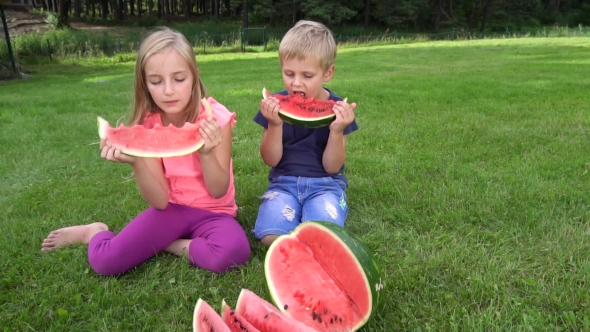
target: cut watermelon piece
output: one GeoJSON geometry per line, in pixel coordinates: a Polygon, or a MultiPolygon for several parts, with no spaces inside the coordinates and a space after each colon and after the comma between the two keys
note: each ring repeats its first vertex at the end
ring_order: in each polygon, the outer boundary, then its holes
{"type": "MultiPolygon", "coordinates": [[[[148,129],[141,125],[135,125],[128,128],[122,124],[118,127],[111,127],[108,122],[99,116],[98,119],[98,131],[100,139],[105,139],[113,146],[125,154],[140,157],[152,157],[159,158],[180,156],[189,154],[198,150],[204,145],[204,141],[200,134],[198,121],[194,124],[187,122],[183,127],[179,128],[172,125],[167,126],[163,126],[156,124],[152,129],[148,129]]],[[[211,117],[212,113],[210,105],[205,97],[201,100],[205,111],[199,115],[199,119],[211,117]]]]}
{"type": "Polygon", "coordinates": [[[193,332],[209,332],[213,331],[218,332],[232,332],[222,319],[218,313],[205,301],[199,298],[196,304],[193,315],[193,332]]]}
{"type": "MultiPolygon", "coordinates": [[[[307,98],[297,95],[284,95],[276,94],[272,96],[278,99],[280,107],[279,116],[283,121],[296,126],[300,126],[308,128],[316,128],[329,125],[336,117],[333,107],[336,103],[334,100],[321,100],[309,97],[307,98]]],[[[264,87],[262,93],[264,99],[269,98],[272,94],[264,87]]]]}
{"type": "Polygon", "coordinates": [[[317,332],[316,330],[284,314],[271,303],[260,297],[253,292],[247,289],[242,289],[238,298],[235,311],[249,322],[253,326],[262,332],[317,332]]]}
{"type": "Polygon", "coordinates": [[[355,331],[364,325],[372,316],[380,300],[380,294],[383,287],[379,268],[370,249],[347,229],[332,223],[319,221],[309,221],[301,224],[289,234],[278,237],[268,249],[265,260],[265,275],[273,301],[279,309],[293,318],[320,331],[355,331]]]}
{"type": "Polygon", "coordinates": [[[230,307],[224,300],[222,300],[221,313],[221,317],[225,324],[229,327],[232,332],[262,332],[255,327],[250,323],[241,315],[230,307]]]}

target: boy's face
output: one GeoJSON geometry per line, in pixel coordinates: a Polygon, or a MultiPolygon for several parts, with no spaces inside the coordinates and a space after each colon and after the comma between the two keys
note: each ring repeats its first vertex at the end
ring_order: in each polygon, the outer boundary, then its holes
{"type": "Polygon", "coordinates": [[[320,61],[313,58],[307,58],[303,60],[294,59],[282,59],[281,64],[284,85],[289,94],[298,94],[307,97],[311,97],[323,100],[329,99],[329,94],[322,86],[324,82],[328,82],[332,77],[334,70],[333,64],[325,73],[321,68],[320,61]]]}

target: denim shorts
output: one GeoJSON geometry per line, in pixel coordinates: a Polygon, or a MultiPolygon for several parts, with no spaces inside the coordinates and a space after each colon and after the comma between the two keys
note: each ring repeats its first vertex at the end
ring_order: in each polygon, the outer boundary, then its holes
{"type": "Polygon", "coordinates": [[[279,176],[271,179],[269,187],[261,198],[262,200],[254,228],[252,232],[256,238],[260,239],[267,235],[282,235],[288,233],[297,227],[301,222],[310,221],[327,221],[343,226],[348,213],[346,190],[346,184],[341,180],[330,177],[313,178],[290,176],[279,176]]]}

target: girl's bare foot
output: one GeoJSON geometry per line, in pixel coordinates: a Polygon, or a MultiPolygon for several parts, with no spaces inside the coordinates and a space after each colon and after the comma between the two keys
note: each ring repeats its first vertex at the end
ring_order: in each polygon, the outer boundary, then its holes
{"type": "Polygon", "coordinates": [[[50,251],[64,246],[81,243],[87,244],[94,235],[102,231],[108,230],[108,226],[101,222],[96,222],[90,224],[67,227],[52,231],[44,240],[42,244],[42,251],[50,251]]]}
{"type": "Polygon", "coordinates": [[[178,239],[180,240],[176,240],[167,247],[164,251],[171,253],[177,256],[181,257],[188,252],[188,248],[192,240],[190,239],[178,239]]]}

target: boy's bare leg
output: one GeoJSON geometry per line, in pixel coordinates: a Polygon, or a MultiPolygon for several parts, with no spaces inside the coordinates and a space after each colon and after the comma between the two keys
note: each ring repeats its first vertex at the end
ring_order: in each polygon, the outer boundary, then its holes
{"type": "Polygon", "coordinates": [[[67,227],[52,231],[44,240],[42,244],[42,251],[50,251],[61,247],[81,243],[88,244],[94,235],[102,231],[108,230],[108,226],[101,222],[96,222],[90,224],[67,227]]]}
{"type": "Polygon", "coordinates": [[[261,240],[261,244],[262,243],[267,246],[270,246],[278,236],[279,235],[266,235],[268,236],[264,236],[261,240]]]}

